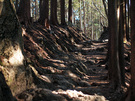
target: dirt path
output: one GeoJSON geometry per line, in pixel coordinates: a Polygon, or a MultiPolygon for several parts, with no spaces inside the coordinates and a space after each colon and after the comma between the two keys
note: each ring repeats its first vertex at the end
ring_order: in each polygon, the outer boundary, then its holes
{"type": "Polygon", "coordinates": [[[25,91],[18,95],[17,94],[17,99],[21,101],[107,101],[105,100],[114,101],[119,101],[118,97],[119,97],[117,92],[111,91],[113,90],[110,91],[108,82],[107,77],[107,71],[105,68],[105,64],[101,64],[101,60],[102,61],[106,58],[107,48],[107,42],[91,41],[84,36],[80,31],[73,27],[68,27],[64,28],[58,27],[52,27],[52,31],[45,29],[41,26],[40,25],[36,25],[33,29],[29,30],[25,33],[24,34],[24,51],[26,55],[27,59],[27,64],[33,71],[36,76],[35,77],[35,82],[34,87],[25,91]]]}

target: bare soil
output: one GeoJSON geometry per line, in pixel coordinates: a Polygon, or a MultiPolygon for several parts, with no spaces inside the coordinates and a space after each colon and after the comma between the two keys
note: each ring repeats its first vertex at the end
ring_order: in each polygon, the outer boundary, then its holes
{"type": "MultiPolygon", "coordinates": [[[[106,59],[107,49],[107,42],[99,41],[93,41],[88,38],[78,29],[74,27],[64,26],[66,27],[61,27],[51,26],[51,31],[38,24],[34,24],[31,28],[27,29],[24,28],[23,38],[24,42],[24,52],[26,56],[26,65],[32,69],[35,76],[35,86],[32,88],[27,90],[16,96],[19,101],[107,101],[105,100],[114,101],[119,101],[128,88],[124,87],[118,91],[113,91],[109,83],[108,78],[107,62],[102,62],[106,59]]],[[[126,83],[128,87],[130,76],[129,59],[130,45],[125,44],[126,49],[125,53],[126,67],[126,83]]]]}

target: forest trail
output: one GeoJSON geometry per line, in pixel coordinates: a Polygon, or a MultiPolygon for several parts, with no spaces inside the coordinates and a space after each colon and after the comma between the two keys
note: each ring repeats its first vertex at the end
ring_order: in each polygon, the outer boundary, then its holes
{"type": "Polygon", "coordinates": [[[109,83],[107,79],[107,71],[105,68],[105,64],[102,63],[103,60],[105,60],[107,52],[107,42],[97,41],[92,41],[85,36],[80,30],[74,27],[71,27],[67,26],[63,28],[61,27],[51,26],[52,30],[48,30],[41,26],[41,25],[36,24],[30,29],[23,29],[25,30],[23,34],[24,44],[24,51],[27,58],[26,61],[26,65],[30,67],[33,71],[36,76],[35,77],[35,83],[36,85],[30,89],[21,93],[15,97],[20,101],[25,101],[23,100],[30,101],[108,101],[106,100],[113,101],[119,101],[119,97],[120,97],[122,93],[121,94],[116,92],[110,91],[109,87],[109,83]]]}

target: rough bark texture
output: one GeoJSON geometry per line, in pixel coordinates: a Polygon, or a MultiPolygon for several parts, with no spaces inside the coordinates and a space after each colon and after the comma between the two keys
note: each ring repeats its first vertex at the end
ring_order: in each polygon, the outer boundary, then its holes
{"type": "Polygon", "coordinates": [[[119,69],[119,63],[118,48],[118,26],[117,11],[117,0],[113,1],[115,0],[109,0],[109,7],[108,5],[109,9],[108,15],[109,21],[109,32],[111,35],[110,41],[111,43],[110,50],[109,55],[110,53],[109,57],[110,55],[109,62],[109,76],[110,82],[112,85],[114,89],[118,88],[120,84],[120,80],[119,69]]]}
{"type": "Polygon", "coordinates": [[[37,21],[39,15],[38,10],[38,6],[39,6],[38,4],[38,0],[35,0],[35,20],[37,21]]]}
{"type": "MultiPolygon", "coordinates": [[[[120,6],[120,17],[119,24],[120,22],[119,35],[119,40],[118,38],[119,42],[119,47],[118,45],[119,51],[119,63],[120,67],[121,81],[122,85],[125,85],[125,73],[124,60],[124,50],[123,37],[125,32],[124,27],[124,6],[123,5],[125,4],[121,5],[120,6]]],[[[123,3],[124,1],[125,0],[120,0],[120,3],[123,3]]]]}
{"type": "Polygon", "coordinates": [[[24,66],[24,59],[23,52],[22,33],[20,25],[16,16],[15,11],[13,8],[12,1],[10,0],[3,0],[0,5],[4,5],[2,6],[0,6],[1,7],[0,14],[0,70],[4,75],[5,79],[11,90],[13,94],[14,95],[18,93],[19,93],[24,90],[28,87],[29,87],[31,81],[29,81],[30,79],[32,80],[30,76],[31,74],[29,69],[25,67],[24,66]]]}
{"type": "MultiPolygon", "coordinates": [[[[80,23],[80,29],[82,29],[82,20],[81,7],[81,0],[79,0],[79,11],[80,23]]],[[[90,16],[90,18],[91,18],[91,17],[90,16]]]]}
{"type": "Polygon", "coordinates": [[[14,99],[10,89],[6,83],[4,76],[2,72],[0,72],[0,101],[15,101],[15,99],[14,99]]]}
{"type": "Polygon", "coordinates": [[[30,24],[30,0],[20,0],[19,9],[18,7],[17,14],[19,19],[22,25],[23,24],[27,26],[30,24]]]}
{"type": "Polygon", "coordinates": [[[83,23],[84,29],[83,30],[85,35],[86,33],[86,22],[85,9],[85,0],[83,0],[83,13],[84,11],[83,18],[83,23]]]}
{"type": "Polygon", "coordinates": [[[65,18],[65,0],[61,0],[60,3],[61,1],[61,25],[66,25],[65,18]]]}
{"type": "MultiPolygon", "coordinates": [[[[130,31],[129,31],[129,26],[130,26],[130,5],[129,5],[129,0],[126,0],[126,3],[127,5],[126,5],[128,9],[128,11],[126,10],[124,10],[128,12],[127,15],[125,15],[125,20],[128,17],[127,21],[126,21],[126,38],[128,42],[130,38],[130,31]]],[[[125,14],[126,14],[126,13],[125,14]]]]}
{"type": "Polygon", "coordinates": [[[49,28],[50,24],[49,26],[49,0],[40,0],[40,23],[46,27],[49,28]]]}
{"type": "Polygon", "coordinates": [[[134,62],[135,58],[135,28],[134,30],[135,26],[135,18],[134,20],[135,16],[135,0],[131,0],[131,80],[129,94],[129,99],[126,101],[135,101],[135,60],[134,62]]]}
{"type": "Polygon", "coordinates": [[[106,6],[106,0],[102,0],[104,7],[105,13],[108,19],[108,10],[106,6]]]}
{"type": "Polygon", "coordinates": [[[50,20],[51,24],[56,25],[58,24],[57,17],[57,0],[51,0],[51,15],[50,20]]]}
{"type": "Polygon", "coordinates": [[[69,4],[68,11],[68,22],[71,23],[72,23],[72,0],[69,0],[69,4]]]}

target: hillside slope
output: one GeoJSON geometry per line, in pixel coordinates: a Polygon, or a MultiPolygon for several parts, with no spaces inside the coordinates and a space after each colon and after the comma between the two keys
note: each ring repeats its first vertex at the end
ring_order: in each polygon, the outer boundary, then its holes
{"type": "Polygon", "coordinates": [[[32,69],[34,73],[35,79],[35,84],[32,88],[27,90],[16,96],[17,99],[21,101],[77,101],[106,101],[105,97],[110,100],[111,99],[116,99],[118,100],[119,95],[113,94],[113,91],[109,92],[108,86],[107,75],[107,71],[105,68],[105,64],[101,64],[100,61],[102,61],[106,58],[107,46],[107,42],[92,41],[85,36],[80,30],[72,26],[72,27],[67,26],[63,27],[61,27],[51,26],[51,30],[48,30],[38,24],[36,24],[30,29],[24,29],[23,34],[24,46],[24,50],[26,58],[26,65],[32,69]]]}

